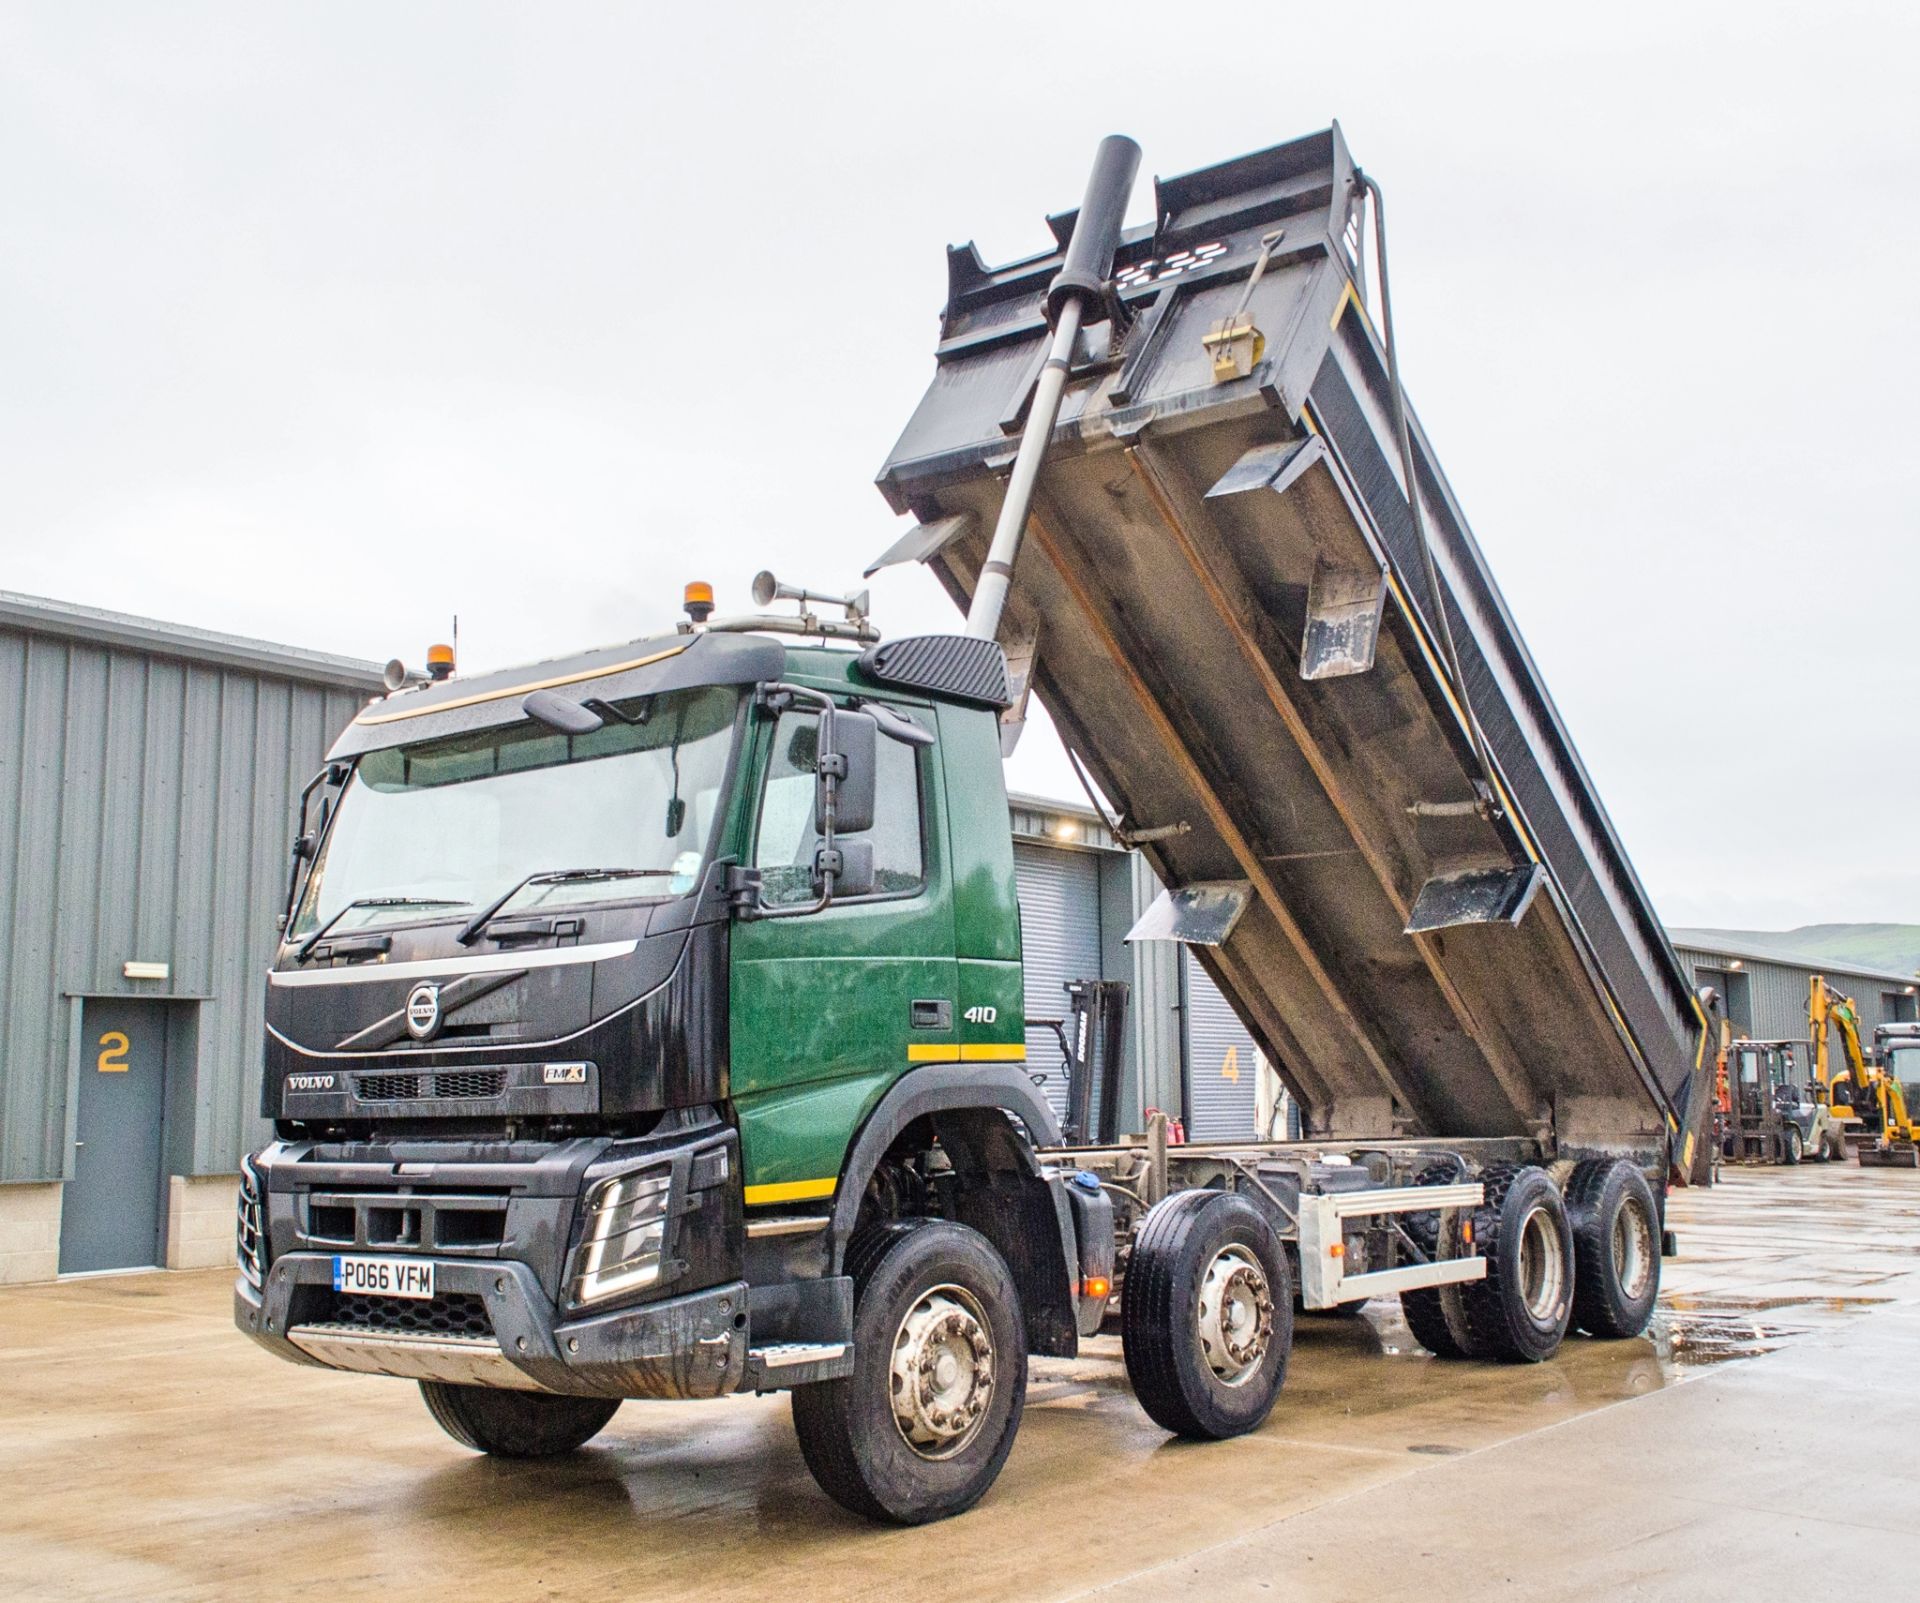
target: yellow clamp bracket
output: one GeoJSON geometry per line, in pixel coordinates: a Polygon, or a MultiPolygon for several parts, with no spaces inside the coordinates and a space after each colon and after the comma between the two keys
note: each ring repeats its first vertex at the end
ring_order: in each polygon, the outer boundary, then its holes
{"type": "Polygon", "coordinates": [[[1211,357],[1213,378],[1216,383],[1249,376],[1265,353],[1265,335],[1254,323],[1250,313],[1251,299],[1268,265],[1273,251],[1284,238],[1284,230],[1273,230],[1261,238],[1261,250],[1238,305],[1232,314],[1214,322],[1201,340],[1211,357]]]}

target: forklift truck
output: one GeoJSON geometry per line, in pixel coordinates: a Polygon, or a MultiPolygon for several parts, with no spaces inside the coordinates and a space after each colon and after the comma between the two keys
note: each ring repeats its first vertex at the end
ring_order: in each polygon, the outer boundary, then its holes
{"type": "Polygon", "coordinates": [[[1822,1161],[1844,1161],[1847,1154],[1845,1126],[1835,1118],[1823,1086],[1800,1079],[1796,1054],[1806,1043],[1788,1041],[1740,1039],[1728,1046],[1719,1135],[1723,1159],[1730,1162],[1796,1165],[1806,1158],[1822,1161]]]}

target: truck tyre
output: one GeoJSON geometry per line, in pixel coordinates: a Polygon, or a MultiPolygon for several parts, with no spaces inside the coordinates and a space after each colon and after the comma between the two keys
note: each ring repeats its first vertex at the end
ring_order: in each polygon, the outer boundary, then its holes
{"type": "Polygon", "coordinates": [[[1122,1351],[1133,1390],[1151,1419],[1178,1436],[1223,1440],[1256,1429],[1269,1415],[1283,1383],[1292,1341],[1293,1297],[1285,1248],[1264,1214],[1249,1201],[1224,1191],[1192,1190],[1168,1196],[1148,1213],[1134,1240],[1121,1294],[1122,1351]]]}
{"type": "Polygon", "coordinates": [[[1564,1200],[1545,1169],[1494,1164],[1480,1176],[1486,1198],[1474,1215],[1474,1244],[1487,1263],[1486,1278],[1462,1286],[1460,1301],[1472,1337],[1488,1356],[1511,1362],[1539,1362],[1553,1355],[1569,1327],[1572,1310],[1574,1256],[1572,1235],[1564,1200]]]}
{"type": "MultiPolygon", "coordinates": [[[[1437,1358],[1454,1359],[1485,1357],[1465,1321],[1458,1284],[1434,1288],[1422,1288],[1400,1294],[1403,1316],[1416,1340],[1437,1358]]],[[[1442,1217],[1437,1209],[1403,1215],[1404,1229],[1430,1258],[1436,1257],[1442,1217]]],[[[1465,1178],[1460,1166],[1450,1160],[1422,1168],[1413,1181],[1416,1186],[1451,1184],[1465,1178]]]]}
{"type": "Polygon", "coordinates": [[[465,1446],[496,1457],[526,1459],[559,1456],[582,1447],[609,1422],[620,1405],[620,1399],[570,1396],[425,1381],[419,1387],[430,1415],[448,1435],[465,1446]]]}
{"type": "Polygon", "coordinates": [[[994,1483],[1010,1450],[1023,1413],[1027,1371],[1025,1327],[1016,1287],[1003,1259],[986,1238],[970,1228],[938,1219],[910,1219],[864,1229],[849,1245],[846,1264],[855,1283],[854,1370],[848,1377],[794,1388],[791,1409],[802,1455],[818,1484],[841,1506],[871,1519],[909,1525],[945,1518],[970,1508],[994,1483]]]}
{"type": "Polygon", "coordinates": [[[1783,1131],[1781,1147],[1782,1152],[1781,1163],[1787,1166],[1796,1166],[1801,1162],[1804,1151],[1804,1143],[1800,1131],[1796,1125],[1788,1124],[1783,1131]]]}
{"type": "Polygon", "coordinates": [[[1577,1165],[1568,1181],[1565,1200],[1574,1240],[1573,1323],[1595,1337],[1617,1339],[1639,1336],[1650,1321],[1658,1294],[1661,1266],[1659,1213],[1652,1190],[1640,1169],[1626,1159],[1586,1159],[1577,1165]]]}

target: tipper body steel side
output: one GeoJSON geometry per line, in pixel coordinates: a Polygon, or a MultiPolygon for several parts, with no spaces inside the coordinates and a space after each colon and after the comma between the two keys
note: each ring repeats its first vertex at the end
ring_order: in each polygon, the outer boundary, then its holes
{"type": "MultiPolygon", "coordinates": [[[[1155,222],[1123,233],[1102,318],[1082,328],[998,633],[1053,720],[1169,888],[1219,887],[1229,906],[1225,939],[1193,948],[1325,1137],[1527,1137],[1547,1152],[1634,1154],[1683,1171],[1701,1108],[1705,1018],[1417,422],[1410,427],[1431,561],[1421,551],[1402,476],[1387,355],[1365,304],[1363,185],[1337,128],[1154,186],[1155,222]]],[[[991,269],[971,245],[953,249],[936,376],[879,476],[884,494],[921,524],[881,560],[927,560],[958,604],[974,595],[1016,446],[1053,337],[1046,301],[1063,250],[991,269]]],[[[1074,218],[1050,220],[1064,249],[1074,218]]]]}

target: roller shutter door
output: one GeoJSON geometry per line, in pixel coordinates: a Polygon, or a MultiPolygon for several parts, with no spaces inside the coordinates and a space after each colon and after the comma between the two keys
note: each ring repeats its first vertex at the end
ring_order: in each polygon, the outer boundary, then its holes
{"type": "MultiPolygon", "coordinates": [[[[1066,1018],[1068,1003],[1062,987],[1069,981],[1101,977],[1098,858],[1093,854],[1018,843],[1014,847],[1017,883],[1022,919],[1025,1009],[1028,1017],[1066,1018]]],[[[1067,1090],[1065,1067],[1057,1036],[1050,1028],[1029,1026],[1026,1033],[1029,1072],[1047,1076],[1040,1086],[1057,1116],[1064,1116],[1067,1090]]]]}
{"type": "Polygon", "coordinates": [[[1188,1058],[1191,1107],[1187,1133],[1193,1140],[1242,1140],[1255,1138],[1259,1068],[1254,1042],[1210,978],[1190,953],[1186,955],[1188,1058]]]}

